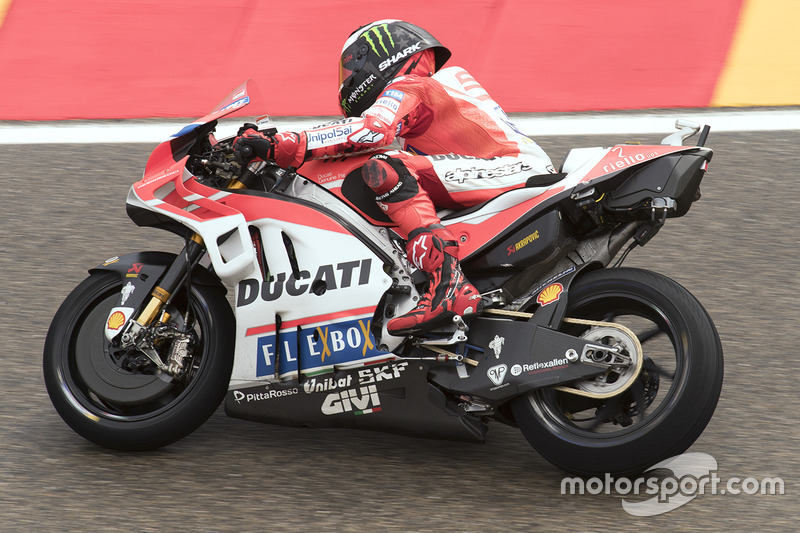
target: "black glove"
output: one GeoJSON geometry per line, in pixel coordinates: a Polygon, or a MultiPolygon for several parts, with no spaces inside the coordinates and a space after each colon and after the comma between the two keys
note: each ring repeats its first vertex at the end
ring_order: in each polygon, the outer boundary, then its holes
{"type": "Polygon", "coordinates": [[[275,137],[261,133],[251,127],[243,129],[250,124],[246,124],[240,130],[233,143],[234,156],[237,162],[242,165],[248,164],[251,160],[257,157],[265,161],[270,160],[274,160],[276,141],[275,137]]]}

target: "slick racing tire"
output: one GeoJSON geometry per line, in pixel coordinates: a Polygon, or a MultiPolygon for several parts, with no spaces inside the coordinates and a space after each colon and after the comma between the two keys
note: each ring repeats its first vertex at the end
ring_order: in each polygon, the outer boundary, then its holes
{"type": "MultiPolygon", "coordinates": [[[[689,292],[673,280],[656,273],[638,269],[618,268],[591,272],[576,280],[569,289],[566,316],[570,318],[617,323],[627,327],[638,337],[643,353],[642,369],[631,385],[617,395],[604,399],[583,396],[550,388],[539,390],[515,399],[512,404],[514,417],[526,439],[544,458],[565,471],[584,476],[637,474],[663,460],[683,453],[701,434],[713,414],[720,394],[723,377],[723,353],[717,330],[705,309],[689,292]]],[[[569,334],[591,338],[594,342],[607,333],[608,328],[564,322],[560,329],[569,334]]],[[[574,388],[590,392],[613,385],[613,372],[595,379],[573,384],[574,388]]],[[[612,345],[619,342],[612,334],[600,341],[612,345]]]]}
{"type": "MultiPolygon", "coordinates": [[[[191,433],[212,415],[225,395],[233,363],[232,351],[235,322],[222,287],[194,284],[187,302],[186,290],[182,289],[166,309],[169,314],[168,325],[175,331],[191,331],[193,345],[182,374],[172,379],[156,371],[156,366],[137,350],[124,350],[116,343],[107,341],[104,331],[111,309],[117,304],[122,283],[118,274],[96,271],[74,289],[61,306],[52,322],[45,342],[43,362],[44,380],[53,405],[65,422],[77,433],[93,443],[116,450],[150,450],[169,444],[191,433]]],[[[155,338],[152,344],[166,362],[171,340],[155,338]]]]}

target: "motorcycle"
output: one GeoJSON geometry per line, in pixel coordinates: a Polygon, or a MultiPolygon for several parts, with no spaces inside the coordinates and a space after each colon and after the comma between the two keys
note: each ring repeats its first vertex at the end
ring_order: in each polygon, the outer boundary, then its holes
{"type": "MultiPolygon", "coordinates": [[[[562,470],[584,475],[637,473],[688,448],[703,431],[716,408],[724,373],[720,339],[708,312],[684,287],[659,273],[620,266],[630,250],[646,244],[670,218],[682,217],[700,196],[699,186],[714,152],[704,146],[710,128],[682,120],[661,144],[571,149],[558,174],[532,176],[525,185],[471,208],[439,213],[443,223],[458,237],[462,270],[480,292],[484,305],[479,316],[459,317],[431,333],[403,338],[387,334],[386,322],[416,306],[427,280],[404,256],[404,244],[362,180],[359,168],[371,154],[308,162],[299,170],[261,161],[240,165],[233,155],[232,138],[216,139],[218,121],[251,103],[256,87],[248,80],[206,116],[157,146],[127,197],[127,213],[137,225],[163,228],[186,239],[180,253],[144,251],[113,257],[94,267],[58,309],[47,334],[43,362],[45,383],[55,409],[73,430],[95,444],[118,450],[151,450],[179,440],[201,426],[222,403],[231,417],[292,426],[359,428],[483,443],[491,421],[517,427],[540,455],[562,470]],[[684,146],[683,141],[700,132],[697,146],[684,146]]],[[[315,129],[321,136],[346,129],[347,120],[315,129]]]]}

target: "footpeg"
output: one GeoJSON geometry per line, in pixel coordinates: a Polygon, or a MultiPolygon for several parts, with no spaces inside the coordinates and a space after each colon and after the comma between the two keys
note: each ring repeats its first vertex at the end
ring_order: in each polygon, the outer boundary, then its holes
{"type": "Polygon", "coordinates": [[[417,339],[415,343],[419,345],[451,345],[468,341],[467,340],[467,333],[469,329],[467,325],[461,316],[455,315],[452,320],[453,323],[456,327],[455,331],[448,337],[433,338],[425,339],[417,339]]]}

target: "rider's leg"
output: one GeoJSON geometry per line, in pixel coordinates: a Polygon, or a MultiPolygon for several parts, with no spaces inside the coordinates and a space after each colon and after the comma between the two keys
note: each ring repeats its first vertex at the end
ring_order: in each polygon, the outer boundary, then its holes
{"type": "Polygon", "coordinates": [[[431,200],[408,169],[400,160],[381,154],[370,159],[362,169],[365,182],[375,193],[378,204],[397,225],[400,233],[408,236],[406,249],[409,260],[429,275],[429,286],[418,305],[408,313],[390,320],[387,325],[388,332],[393,335],[405,335],[427,331],[451,320],[456,315],[463,315],[477,312],[481,301],[479,293],[464,277],[458,261],[458,243],[450,231],[441,224],[431,200]]]}

